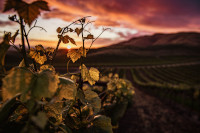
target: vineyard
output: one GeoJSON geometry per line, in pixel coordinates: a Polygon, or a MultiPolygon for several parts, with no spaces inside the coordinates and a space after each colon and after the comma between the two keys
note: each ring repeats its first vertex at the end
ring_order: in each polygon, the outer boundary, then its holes
{"type": "Polygon", "coordinates": [[[141,68],[135,68],[131,69],[131,72],[133,77],[134,83],[149,92],[159,96],[159,97],[166,98],[170,99],[199,111],[200,111],[200,96],[199,98],[200,92],[199,88],[200,86],[200,71],[199,69],[200,65],[190,65],[192,66],[163,67],[141,68]]]}
{"type": "MultiPolygon", "coordinates": [[[[8,17],[9,21],[19,26],[15,33],[9,31],[5,31],[0,44],[0,133],[88,133],[200,133],[200,60],[199,51],[200,47],[176,45],[171,46],[167,45],[165,46],[139,47],[131,46],[128,40],[117,45],[113,45],[96,49],[91,49],[102,34],[113,29],[107,28],[103,28],[101,32],[95,36],[90,26],[94,23],[90,16],[81,17],[62,27],[58,27],[55,30],[57,42],[54,47],[46,47],[41,44],[32,45],[28,34],[36,27],[42,31],[46,31],[44,28],[38,25],[37,20],[42,11],[50,12],[50,9],[47,2],[42,0],[27,3],[22,0],[6,0],[3,12],[7,12],[11,10],[15,13],[8,17]],[[69,46],[69,44],[76,48],[61,49],[59,45],[65,45],[69,46]],[[21,40],[19,45],[15,42],[21,40]]],[[[163,34],[150,37],[145,37],[153,43],[163,34]]],[[[138,42],[137,39],[132,39],[133,42],[138,42]]],[[[139,38],[139,42],[143,42],[143,40],[139,38]]],[[[173,40],[170,35],[169,40],[173,40]]],[[[172,35],[173,38],[177,37],[172,35]]]]}

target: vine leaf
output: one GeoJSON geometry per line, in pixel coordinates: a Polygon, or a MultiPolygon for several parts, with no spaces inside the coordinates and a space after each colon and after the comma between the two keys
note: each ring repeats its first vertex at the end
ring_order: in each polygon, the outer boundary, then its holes
{"type": "Polygon", "coordinates": [[[13,97],[19,93],[23,93],[28,90],[29,90],[31,85],[32,85],[32,79],[34,75],[29,70],[25,68],[22,68],[16,67],[12,69],[11,70],[7,76],[5,78],[4,76],[2,90],[3,95],[3,99],[4,101],[13,97]]]}
{"type": "Polygon", "coordinates": [[[76,45],[76,43],[73,38],[68,37],[70,38],[69,39],[72,44],[76,45]]]}
{"type": "Polygon", "coordinates": [[[48,47],[45,49],[46,53],[54,53],[55,49],[51,47],[48,47]]]}
{"type": "Polygon", "coordinates": [[[31,92],[31,96],[36,99],[40,101],[42,97],[47,98],[45,97],[51,98],[55,93],[58,87],[59,79],[58,80],[58,75],[55,74],[55,72],[49,70],[45,70],[37,74],[34,74],[29,70],[25,68],[19,67],[14,67],[7,76],[3,78],[3,84],[2,89],[3,99],[4,101],[13,97],[19,93],[22,93],[22,95],[26,96],[25,99],[26,100],[30,98],[30,95],[25,95],[28,93],[26,92],[31,92]]]}
{"type": "Polygon", "coordinates": [[[81,57],[81,53],[76,51],[77,50],[72,50],[74,49],[70,50],[67,54],[67,57],[70,57],[73,63],[75,62],[81,57]]]}
{"type": "Polygon", "coordinates": [[[48,8],[48,3],[47,2],[42,0],[39,0],[32,3],[32,4],[40,8],[41,10],[50,11],[49,6],[48,8]]]}
{"type": "Polygon", "coordinates": [[[83,31],[83,28],[78,29],[80,28],[76,28],[75,31],[79,37],[80,33],[84,32],[83,31]]]}
{"type": "Polygon", "coordinates": [[[19,67],[25,67],[25,64],[24,59],[20,62],[19,67]]]}
{"type": "Polygon", "coordinates": [[[9,42],[11,37],[11,33],[8,33],[4,35],[3,42],[0,43],[0,72],[5,73],[5,71],[6,71],[4,67],[5,63],[5,56],[10,46],[9,42]]]}
{"type": "Polygon", "coordinates": [[[80,52],[83,57],[86,57],[87,51],[85,47],[83,50],[83,47],[80,47],[78,51],[80,52]]]}
{"type": "Polygon", "coordinates": [[[46,113],[42,112],[37,112],[39,113],[35,116],[32,116],[31,119],[40,129],[44,129],[46,125],[48,119],[46,115],[46,113]]]}
{"type": "Polygon", "coordinates": [[[78,90],[77,94],[77,98],[85,105],[87,105],[87,106],[92,108],[92,109],[95,114],[98,113],[101,108],[101,100],[96,92],[95,92],[90,89],[85,89],[87,90],[78,90]]]}
{"type": "Polygon", "coordinates": [[[60,77],[59,80],[60,80],[59,87],[60,90],[58,94],[58,99],[61,100],[64,98],[65,99],[70,100],[74,100],[76,96],[77,92],[77,91],[76,87],[77,88],[75,84],[72,80],[68,79],[69,78],[60,77]]]}
{"type": "Polygon", "coordinates": [[[87,105],[88,103],[90,107],[91,106],[93,109],[94,113],[98,113],[100,111],[101,105],[101,100],[96,92],[93,91],[88,89],[89,90],[85,90],[84,92],[86,102],[87,100],[87,105]]]}
{"type": "Polygon", "coordinates": [[[86,53],[87,53],[85,48],[83,51],[83,47],[81,47],[77,50],[73,50],[75,49],[70,50],[67,54],[67,57],[70,57],[73,63],[77,61],[81,56],[86,57],[86,53]]]}
{"type": "Polygon", "coordinates": [[[71,28],[68,30],[71,32],[75,31],[71,28]]]}
{"type": "Polygon", "coordinates": [[[42,1],[36,1],[30,4],[25,3],[21,4],[19,4],[19,8],[18,6],[17,11],[20,17],[21,16],[24,20],[26,24],[27,22],[29,26],[31,25],[34,20],[38,17],[39,14],[40,16],[40,11],[39,9],[47,11],[49,11],[49,9],[47,3],[48,2],[42,1]]]}
{"type": "Polygon", "coordinates": [[[15,0],[6,0],[3,12],[5,12],[11,10],[11,9],[16,7],[16,5],[17,1],[15,0]]]}
{"type": "Polygon", "coordinates": [[[16,38],[19,33],[19,30],[17,30],[13,36],[11,38],[12,43],[14,43],[16,38]]]}
{"type": "Polygon", "coordinates": [[[76,45],[76,43],[73,38],[72,38],[67,35],[66,34],[63,38],[62,36],[63,43],[66,44],[70,42],[75,45],[76,45]]]}
{"type": "Polygon", "coordinates": [[[51,47],[47,47],[45,50],[45,52],[48,58],[51,60],[53,59],[53,56],[55,49],[51,47]]]}
{"type": "Polygon", "coordinates": [[[91,67],[89,71],[91,78],[95,80],[96,81],[100,80],[99,79],[99,73],[101,72],[97,71],[99,70],[93,67],[91,67]]]}
{"type": "Polygon", "coordinates": [[[61,33],[62,29],[61,27],[58,27],[56,31],[58,32],[56,33],[61,33]]]}
{"type": "Polygon", "coordinates": [[[29,52],[29,56],[33,59],[38,63],[41,65],[44,64],[45,61],[47,61],[47,58],[45,54],[45,50],[43,46],[42,45],[39,45],[35,46],[35,50],[34,48],[31,48],[29,52]]]}
{"type": "Polygon", "coordinates": [[[47,70],[55,71],[55,68],[51,65],[43,65],[41,66],[40,67],[40,71],[47,70]]]}
{"type": "Polygon", "coordinates": [[[63,102],[55,102],[57,103],[48,104],[45,106],[44,107],[45,111],[47,111],[47,115],[49,118],[52,117],[56,119],[56,123],[53,124],[59,125],[62,121],[62,116],[63,106],[63,102]]]}
{"type": "Polygon", "coordinates": [[[56,73],[47,69],[43,71],[38,74],[37,73],[37,78],[34,84],[34,89],[32,91],[32,96],[37,99],[40,100],[42,97],[47,98],[45,97],[51,98],[55,93],[58,87],[59,79],[57,74],[54,74],[56,73]]]}
{"type": "Polygon", "coordinates": [[[92,85],[94,85],[96,82],[97,81],[99,80],[99,71],[95,68],[91,67],[89,71],[86,66],[84,64],[80,67],[81,71],[81,75],[83,79],[84,82],[87,81],[92,85]]]}
{"type": "Polygon", "coordinates": [[[64,44],[70,43],[69,42],[69,37],[70,36],[66,35],[62,38],[64,44]]]}
{"type": "Polygon", "coordinates": [[[90,35],[86,35],[88,36],[84,38],[86,39],[94,39],[93,35],[92,34],[88,34],[90,35]]]}
{"type": "Polygon", "coordinates": [[[102,133],[100,132],[105,133],[112,133],[113,131],[112,130],[111,119],[110,118],[103,115],[99,115],[95,116],[95,117],[93,121],[93,126],[91,127],[93,132],[95,132],[102,133]]]}
{"type": "Polygon", "coordinates": [[[40,16],[40,10],[50,11],[48,6],[47,2],[41,0],[33,2],[29,4],[21,0],[17,0],[15,1],[11,0],[7,0],[5,5],[4,12],[9,11],[11,9],[13,9],[18,12],[19,16],[23,18],[25,22],[26,23],[30,26],[34,20],[38,17],[39,14],[40,16]]]}

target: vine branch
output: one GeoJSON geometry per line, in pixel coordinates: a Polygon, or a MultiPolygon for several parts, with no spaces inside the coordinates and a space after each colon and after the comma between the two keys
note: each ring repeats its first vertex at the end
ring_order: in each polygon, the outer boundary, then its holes
{"type": "Polygon", "coordinates": [[[37,22],[37,21],[36,19],[34,25],[30,28],[27,34],[27,38],[29,34],[32,29],[36,28],[40,28],[40,29],[45,31],[46,32],[47,32],[45,28],[44,30],[44,28],[40,26],[36,26],[37,22]]]}
{"type": "Polygon", "coordinates": [[[110,28],[104,28],[106,29],[102,29],[104,30],[93,40],[92,41],[89,48],[87,53],[88,53],[92,46],[95,41],[107,30],[110,30],[110,28]]]}

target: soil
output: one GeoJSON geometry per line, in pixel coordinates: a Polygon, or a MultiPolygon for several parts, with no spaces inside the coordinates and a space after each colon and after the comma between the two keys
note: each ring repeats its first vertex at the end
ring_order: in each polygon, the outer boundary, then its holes
{"type": "MultiPolygon", "coordinates": [[[[174,107],[162,100],[152,95],[148,94],[144,92],[138,88],[135,88],[135,95],[133,99],[133,103],[131,107],[128,108],[124,116],[120,121],[119,124],[119,128],[114,131],[116,133],[200,133],[200,122],[198,119],[194,119],[190,116],[188,116],[189,113],[174,107]]],[[[132,81],[132,78],[129,71],[127,73],[127,78],[132,81]]]]}

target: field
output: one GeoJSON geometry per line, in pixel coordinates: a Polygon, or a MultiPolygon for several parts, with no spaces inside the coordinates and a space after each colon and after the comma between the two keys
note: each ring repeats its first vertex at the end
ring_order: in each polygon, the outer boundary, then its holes
{"type": "Polygon", "coordinates": [[[113,72],[117,72],[122,77],[124,77],[132,81],[133,85],[134,85],[136,94],[133,99],[133,104],[127,111],[123,119],[120,121],[119,128],[115,133],[120,133],[124,131],[128,133],[135,133],[148,132],[153,133],[157,132],[170,133],[176,132],[177,133],[183,133],[190,132],[195,133],[200,131],[199,124],[200,106],[199,83],[200,78],[199,76],[200,72],[199,70],[200,64],[196,64],[194,65],[186,65],[180,66],[172,65],[146,66],[142,67],[124,68],[113,69],[113,72]]]}
{"type": "MultiPolygon", "coordinates": [[[[102,78],[109,75],[109,73],[118,74],[120,78],[130,80],[133,86],[135,93],[132,100],[124,100],[122,104],[119,102],[115,105],[115,98],[119,99],[125,97],[114,93],[116,93],[116,90],[112,92],[115,97],[110,99],[109,103],[113,107],[109,109],[105,106],[108,104],[105,99],[109,99],[111,95],[105,93],[108,88],[108,79],[106,80],[97,82],[93,89],[98,94],[102,101],[102,108],[101,113],[106,115],[112,118],[113,131],[116,133],[122,133],[126,130],[126,133],[161,133],[159,132],[168,133],[196,133],[200,131],[200,60],[199,47],[167,46],[156,46],[145,48],[134,48],[136,47],[128,48],[123,46],[118,48],[117,44],[113,49],[113,46],[97,49],[92,49],[84,60],[84,64],[88,67],[94,67],[98,69],[102,78]]],[[[58,74],[71,78],[67,73],[67,63],[69,59],[67,55],[68,50],[64,49],[60,49],[53,64],[58,74]]],[[[7,53],[5,60],[6,62],[6,69],[8,70],[13,67],[19,65],[19,63],[22,59],[20,55],[12,50],[7,53]]],[[[70,60],[69,64],[69,73],[80,73],[79,66],[81,62],[72,63],[70,60]]],[[[85,83],[86,86],[89,83],[85,83]]]]}

